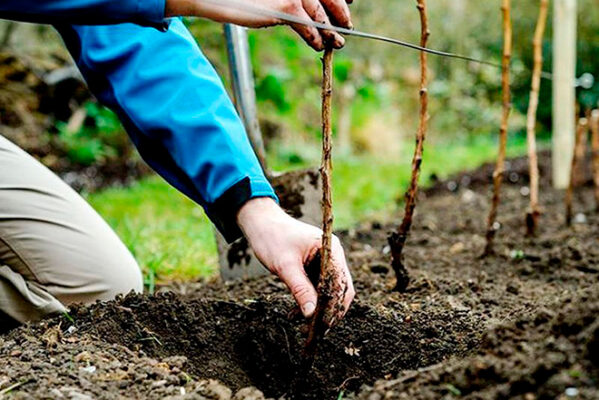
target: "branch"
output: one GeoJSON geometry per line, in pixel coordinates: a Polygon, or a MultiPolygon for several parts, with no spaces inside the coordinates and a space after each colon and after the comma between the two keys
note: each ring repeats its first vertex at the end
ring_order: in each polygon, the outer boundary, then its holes
{"type": "MultiPolygon", "coordinates": [[[[402,255],[404,246],[411,228],[413,215],[415,209],[418,189],[418,183],[422,158],[424,141],[426,136],[428,125],[428,95],[427,86],[428,76],[427,53],[421,51],[420,56],[420,69],[421,75],[419,95],[420,97],[420,112],[419,125],[416,137],[416,144],[412,164],[411,179],[409,188],[406,194],[406,200],[404,216],[402,222],[397,231],[391,234],[388,239],[390,245],[392,258],[392,266],[396,276],[396,281],[395,290],[404,291],[409,283],[409,277],[402,261],[402,255]]],[[[426,0],[417,0],[417,8],[420,14],[421,30],[421,39],[420,43],[421,47],[426,47],[430,34],[428,24],[426,0]]]]}
{"type": "Polygon", "coordinates": [[[323,227],[322,246],[320,252],[320,272],[317,290],[318,294],[317,306],[311,321],[305,348],[306,359],[310,366],[317,349],[317,345],[327,328],[325,320],[325,315],[330,303],[336,300],[335,296],[338,291],[334,288],[336,277],[331,258],[331,253],[333,222],[331,177],[332,163],[332,126],[331,117],[333,49],[328,45],[324,53],[323,60],[322,107],[322,158],[320,170],[322,181],[323,194],[322,201],[323,227]]]}
{"type": "Polygon", "coordinates": [[[491,206],[487,221],[486,246],[483,256],[489,255],[494,253],[493,244],[495,234],[498,228],[498,224],[496,220],[498,208],[500,200],[500,191],[504,173],[505,155],[507,140],[508,123],[511,107],[510,76],[510,66],[512,46],[511,0],[502,0],[503,32],[502,82],[503,104],[498,156],[493,176],[493,193],[491,206]]]}
{"type": "Polygon", "coordinates": [[[543,57],[542,42],[545,30],[548,10],[548,0],[540,0],[539,14],[533,40],[533,44],[534,62],[532,76],[532,82],[527,117],[527,137],[529,164],[530,186],[530,205],[526,215],[527,236],[534,236],[537,228],[540,213],[538,196],[539,190],[539,172],[536,145],[536,133],[535,131],[541,79],[541,75],[543,63],[543,57]]]}
{"type": "Polygon", "coordinates": [[[570,175],[570,179],[565,198],[566,218],[566,225],[570,227],[572,218],[572,206],[573,194],[576,183],[576,175],[580,161],[584,158],[584,143],[588,129],[588,120],[585,118],[580,118],[577,127],[576,132],[574,152],[573,154],[570,175]]]}
{"type": "Polygon", "coordinates": [[[590,122],[591,132],[592,159],[593,175],[594,187],[595,185],[594,194],[596,206],[596,211],[599,211],[599,110],[596,109],[592,111],[590,122]]]}

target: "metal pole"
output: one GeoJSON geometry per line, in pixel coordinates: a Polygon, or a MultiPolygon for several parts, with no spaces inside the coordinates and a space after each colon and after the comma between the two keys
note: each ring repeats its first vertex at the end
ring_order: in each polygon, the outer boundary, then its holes
{"type": "Polygon", "coordinates": [[[265,152],[264,145],[257,115],[254,79],[249,50],[248,36],[246,28],[231,24],[224,24],[224,30],[227,46],[227,52],[236,108],[243,122],[253,148],[264,171],[267,171],[265,152]]]}

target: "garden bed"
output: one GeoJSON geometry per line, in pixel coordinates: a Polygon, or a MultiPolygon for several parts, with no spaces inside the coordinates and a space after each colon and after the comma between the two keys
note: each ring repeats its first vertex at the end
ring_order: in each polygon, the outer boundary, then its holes
{"type": "MultiPolygon", "coordinates": [[[[538,237],[525,239],[523,221],[527,204],[525,163],[515,160],[509,173],[519,173],[508,178],[498,219],[502,224],[496,239],[497,256],[481,259],[489,194],[487,185],[469,184],[486,175],[486,167],[438,184],[421,199],[405,252],[406,265],[414,278],[406,293],[389,293],[393,285],[386,238],[393,225],[371,222],[339,234],[344,243],[359,295],[344,321],[325,337],[310,374],[304,374],[300,364],[306,324],[292,312],[293,304],[283,285],[275,278],[223,284],[218,281],[175,284],[160,288],[157,295],[131,295],[115,302],[71,309],[72,321],[62,316],[18,329],[0,337],[0,391],[16,384],[11,393],[17,398],[128,398],[262,399],[256,387],[269,398],[322,399],[353,398],[365,399],[512,398],[526,399],[559,398],[595,399],[599,397],[599,217],[594,211],[591,187],[580,188],[574,226],[564,228],[563,194],[548,187],[547,168],[542,167],[542,197],[544,211],[538,237]]],[[[549,163],[545,153],[541,166],[549,163]]]]}

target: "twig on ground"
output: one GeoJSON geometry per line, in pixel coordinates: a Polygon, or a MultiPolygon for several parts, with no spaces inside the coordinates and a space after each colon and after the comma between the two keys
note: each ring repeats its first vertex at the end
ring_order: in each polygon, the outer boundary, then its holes
{"type": "Polygon", "coordinates": [[[512,46],[511,0],[502,0],[503,32],[502,82],[503,104],[498,156],[493,176],[493,189],[492,202],[487,221],[486,245],[483,257],[494,253],[493,245],[495,234],[499,227],[499,223],[496,221],[498,208],[500,200],[500,192],[505,166],[505,156],[507,140],[508,122],[511,109],[510,74],[510,66],[512,46]]]}
{"type": "Polygon", "coordinates": [[[546,24],[548,8],[548,0],[540,0],[540,5],[538,18],[533,40],[534,66],[533,64],[532,81],[528,110],[527,115],[527,137],[529,164],[530,186],[530,205],[526,215],[526,236],[535,236],[538,223],[538,219],[540,215],[539,202],[538,198],[539,194],[539,173],[536,144],[536,134],[535,130],[541,80],[541,75],[543,63],[543,55],[542,42],[546,24]]]}
{"type": "MultiPolygon", "coordinates": [[[[404,214],[402,222],[397,231],[392,233],[388,239],[391,251],[392,259],[392,267],[395,273],[396,278],[396,282],[394,290],[402,292],[406,289],[409,282],[409,276],[402,260],[403,256],[403,250],[411,227],[414,210],[416,206],[416,201],[418,190],[418,182],[422,160],[423,148],[428,126],[428,95],[427,86],[428,76],[427,53],[421,51],[420,56],[420,64],[421,74],[419,94],[420,96],[420,114],[419,125],[416,137],[416,144],[412,164],[412,174],[409,188],[406,194],[406,201],[404,214]]],[[[426,0],[417,0],[417,7],[419,11],[421,24],[421,37],[420,46],[426,47],[430,33],[428,26],[428,22],[426,0]]]]}

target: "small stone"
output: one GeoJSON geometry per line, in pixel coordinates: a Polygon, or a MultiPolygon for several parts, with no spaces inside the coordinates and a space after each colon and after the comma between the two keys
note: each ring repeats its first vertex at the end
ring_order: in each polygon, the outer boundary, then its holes
{"type": "Polygon", "coordinates": [[[565,391],[566,396],[570,397],[574,397],[578,396],[579,392],[579,391],[577,388],[573,387],[567,387],[565,391]]]}
{"type": "Polygon", "coordinates": [[[96,371],[96,367],[92,365],[91,366],[83,367],[80,368],[81,371],[88,373],[94,373],[96,371]]]}
{"type": "Polygon", "coordinates": [[[75,362],[87,362],[91,360],[91,354],[87,351],[83,351],[75,356],[74,359],[75,362]]]}
{"type": "Polygon", "coordinates": [[[526,186],[524,186],[520,188],[520,192],[521,196],[526,197],[530,195],[530,188],[526,186]]]}
{"type": "Polygon", "coordinates": [[[92,397],[88,395],[84,394],[74,390],[73,390],[68,393],[69,399],[74,400],[92,400],[92,397]]]}
{"type": "Polygon", "coordinates": [[[576,224],[586,224],[587,222],[587,218],[585,214],[583,213],[577,213],[574,218],[573,222],[576,224]]]}
{"type": "Polygon", "coordinates": [[[467,189],[462,195],[462,201],[465,203],[469,203],[473,202],[476,198],[476,194],[471,190],[467,189]]]}
{"type": "Polygon", "coordinates": [[[264,394],[261,391],[254,387],[247,387],[241,389],[237,392],[233,398],[233,400],[264,400],[265,398],[264,394]]]}
{"type": "Polygon", "coordinates": [[[465,247],[464,243],[460,242],[457,242],[450,247],[449,252],[452,254],[457,254],[463,251],[465,247]]]}
{"type": "Polygon", "coordinates": [[[204,388],[201,393],[202,395],[209,396],[215,400],[230,400],[232,397],[232,391],[226,386],[215,380],[211,379],[203,383],[204,388]]]}

